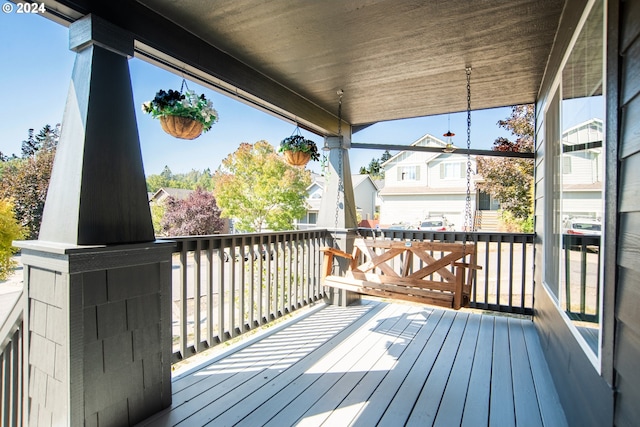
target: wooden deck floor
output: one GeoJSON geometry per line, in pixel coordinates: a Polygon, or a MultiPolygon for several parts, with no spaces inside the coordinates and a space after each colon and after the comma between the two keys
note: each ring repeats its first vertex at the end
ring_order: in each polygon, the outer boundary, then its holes
{"type": "Polygon", "coordinates": [[[141,424],[151,426],[228,426],[232,425],[257,426],[325,425],[330,426],[432,426],[566,426],[566,421],[532,322],[526,320],[400,304],[363,300],[363,305],[344,308],[328,306],[315,311],[289,325],[213,360],[174,379],[172,407],[141,424]]]}

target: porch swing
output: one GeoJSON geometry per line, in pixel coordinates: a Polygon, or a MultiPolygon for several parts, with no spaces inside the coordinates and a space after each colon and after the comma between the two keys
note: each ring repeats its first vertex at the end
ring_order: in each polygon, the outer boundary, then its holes
{"type": "MultiPolygon", "coordinates": [[[[373,238],[367,239],[359,235],[354,239],[353,252],[349,254],[337,248],[327,247],[321,249],[324,254],[322,282],[325,286],[379,297],[416,302],[458,309],[469,305],[471,290],[476,271],[482,268],[476,264],[476,245],[469,241],[468,232],[474,230],[471,212],[470,183],[471,177],[470,142],[471,113],[470,96],[470,76],[471,68],[467,66],[467,187],[465,211],[465,236],[462,243],[455,243],[424,241],[397,241],[373,238]],[[341,276],[332,274],[335,256],[349,261],[348,270],[341,276]],[[413,265],[415,259],[419,260],[419,268],[414,272],[413,265]]],[[[444,152],[453,152],[453,146],[449,141],[444,152]]]]}

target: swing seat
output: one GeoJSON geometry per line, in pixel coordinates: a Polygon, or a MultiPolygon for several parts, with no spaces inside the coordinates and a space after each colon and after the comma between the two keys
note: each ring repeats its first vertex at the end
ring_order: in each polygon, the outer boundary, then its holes
{"type": "Polygon", "coordinates": [[[324,254],[322,283],[326,286],[379,297],[423,303],[457,309],[468,306],[470,293],[475,270],[482,268],[475,264],[476,254],[475,244],[410,241],[396,241],[355,238],[353,254],[349,254],[338,249],[326,247],[321,249],[324,254]],[[349,267],[343,276],[332,275],[334,256],[349,259],[349,267]],[[470,263],[463,262],[466,255],[470,255],[470,263]],[[415,270],[413,263],[417,263],[415,270]]]}

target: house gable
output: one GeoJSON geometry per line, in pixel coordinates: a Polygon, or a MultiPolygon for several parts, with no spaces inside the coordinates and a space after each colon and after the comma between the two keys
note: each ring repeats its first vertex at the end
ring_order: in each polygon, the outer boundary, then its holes
{"type": "MultiPolygon", "coordinates": [[[[460,191],[466,191],[466,172],[467,166],[466,156],[450,153],[438,153],[407,151],[402,151],[383,164],[385,175],[384,189],[381,191],[381,195],[416,193],[428,193],[432,191],[438,192],[447,191],[453,193],[460,191]]],[[[444,147],[447,143],[429,134],[425,135],[410,145],[413,146],[427,146],[444,147]]],[[[476,171],[475,156],[472,156],[472,171],[476,171]]]]}

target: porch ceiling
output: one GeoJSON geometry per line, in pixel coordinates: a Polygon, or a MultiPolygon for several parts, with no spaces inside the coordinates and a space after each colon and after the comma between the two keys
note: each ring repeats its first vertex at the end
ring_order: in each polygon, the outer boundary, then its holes
{"type": "MultiPolygon", "coordinates": [[[[165,42],[147,27],[157,26],[161,17],[202,44],[223,52],[215,61],[206,61],[207,50],[199,46],[196,60],[185,55],[182,60],[214,77],[232,86],[247,92],[252,101],[291,118],[295,116],[313,130],[329,133],[334,132],[328,121],[337,111],[337,89],[344,89],[343,118],[352,125],[364,125],[381,121],[461,111],[466,110],[466,83],[465,66],[472,66],[472,109],[481,109],[532,102],[536,99],[565,0],[485,0],[481,1],[453,0],[435,2],[410,0],[305,1],[277,0],[266,2],[251,0],[146,0],[115,2],[68,0],[46,2],[71,8],[81,13],[96,12],[141,36],[136,38],[171,56],[178,53],[177,46],[183,44],[187,50],[193,47],[193,39],[172,34],[173,40],[165,42]],[[236,60],[253,74],[253,78],[236,77],[248,70],[230,66],[225,59],[236,60]],[[127,18],[126,4],[133,5],[136,12],[127,18]]],[[[162,30],[170,35],[173,29],[166,26],[162,30]]]]}

